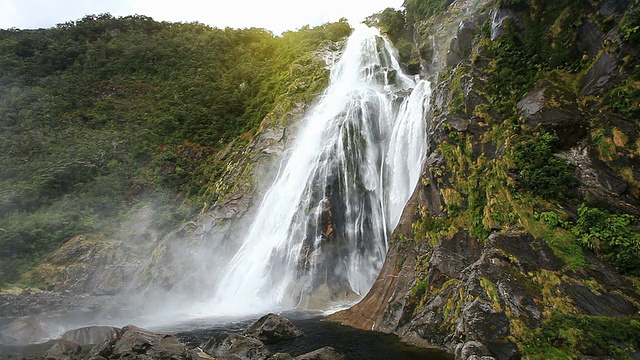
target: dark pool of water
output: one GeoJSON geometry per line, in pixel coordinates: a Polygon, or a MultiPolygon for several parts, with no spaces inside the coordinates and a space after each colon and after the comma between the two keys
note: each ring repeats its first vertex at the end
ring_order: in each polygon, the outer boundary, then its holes
{"type": "MultiPolygon", "coordinates": [[[[454,357],[447,353],[437,350],[420,348],[407,345],[400,341],[397,336],[356,329],[325,320],[320,316],[307,316],[284,314],[297,327],[304,332],[304,336],[267,346],[272,353],[282,352],[297,356],[325,346],[331,346],[350,360],[364,359],[371,360],[405,359],[410,360],[414,359],[429,360],[450,360],[454,357]]],[[[257,319],[252,319],[210,328],[202,328],[177,332],[176,335],[179,339],[190,347],[195,347],[224,332],[241,332],[257,319]]]]}
{"type": "MultiPolygon", "coordinates": [[[[414,359],[429,360],[452,360],[453,356],[441,351],[410,346],[401,342],[397,336],[368,331],[363,331],[325,320],[321,314],[304,312],[289,312],[280,314],[290,320],[294,325],[304,332],[303,336],[276,344],[266,345],[272,353],[282,352],[297,356],[327,346],[332,347],[348,360],[366,359],[367,360],[387,359],[410,360],[414,359]]],[[[202,345],[210,339],[225,332],[242,332],[258,319],[257,318],[233,318],[205,318],[193,319],[180,323],[168,324],[164,326],[147,327],[152,331],[175,334],[178,339],[190,348],[202,345]]],[[[9,354],[4,357],[0,352],[0,359],[21,359],[26,358],[41,359],[45,352],[56,342],[52,340],[46,343],[23,346],[5,347],[9,354]]],[[[92,348],[88,345],[84,350],[84,356],[92,348]]]]}

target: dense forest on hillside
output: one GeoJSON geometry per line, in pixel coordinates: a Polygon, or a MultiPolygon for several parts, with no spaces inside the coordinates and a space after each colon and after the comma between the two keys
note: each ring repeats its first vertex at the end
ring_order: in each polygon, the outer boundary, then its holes
{"type": "Polygon", "coordinates": [[[106,13],[62,24],[50,29],[28,30],[10,29],[0,30],[0,198],[0,285],[19,280],[21,274],[45,255],[73,236],[82,233],[110,233],[135,208],[146,202],[153,202],[158,214],[153,225],[165,230],[198,212],[207,204],[212,204],[218,195],[202,185],[215,181],[224,165],[217,154],[231,144],[238,146],[247,142],[280,97],[286,97],[289,102],[306,101],[321,92],[327,81],[326,65],[315,51],[328,43],[342,40],[351,30],[346,20],[313,28],[306,27],[277,36],[262,29],[217,29],[198,23],[178,23],[158,22],[143,16],[113,17],[106,13]]]}

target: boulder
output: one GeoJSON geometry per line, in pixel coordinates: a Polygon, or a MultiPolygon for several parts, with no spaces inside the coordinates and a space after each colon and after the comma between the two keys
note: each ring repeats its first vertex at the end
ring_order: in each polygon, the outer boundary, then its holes
{"type": "Polygon", "coordinates": [[[485,356],[489,356],[492,354],[485,345],[477,341],[470,341],[465,343],[461,343],[456,346],[455,353],[455,359],[469,359],[473,356],[481,357],[485,356]]]}
{"type": "Polygon", "coordinates": [[[186,358],[187,354],[187,349],[175,336],[166,334],[156,333],[130,325],[123,327],[120,336],[116,341],[113,347],[112,356],[119,358],[141,355],[146,355],[153,359],[186,358]]]}
{"type": "Polygon", "coordinates": [[[24,316],[14,320],[5,327],[0,333],[0,344],[15,346],[18,346],[37,343],[41,342],[49,336],[49,333],[45,324],[36,316],[24,316]]]}
{"type": "Polygon", "coordinates": [[[99,360],[106,359],[111,356],[116,339],[105,339],[100,343],[96,345],[90,350],[88,354],[87,359],[92,360],[99,360]]]}
{"type": "Polygon", "coordinates": [[[269,351],[263,343],[257,339],[239,334],[235,333],[223,333],[222,335],[212,338],[208,342],[201,346],[204,352],[216,358],[246,360],[258,360],[267,359],[269,355],[269,351]]]}
{"type": "Polygon", "coordinates": [[[200,348],[196,348],[188,351],[188,353],[191,360],[214,360],[216,359],[206,353],[201,349],[200,348]]]}
{"type": "Polygon", "coordinates": [[[66,340],[59,340],[47,351],[44,357],[45,360],[64,360],[79,359],[78,354],[82,351],[82,346],[74,342],[66,340]]]}
{"type": "Polygon", "coordinates": [[[264,316],[251,325],[247,330],[246,333],[266,343],[274,343],[298,337],[302,335],[302,331],[295,327],[288,319],[276,314],[271,313],[264,316]]]}
{"type": "Polygon", "coordinates": [[[287,353],[276,353],[268,358],[268,360],[294,360],[294,357],[287,353]]]}
{"type": "Polygon", "coordinates": [[[328,346],[321,348],[311,352],[295,357],[295,360],[341,360],[345,359],[344,355],[340,354],[332,347],[328,346]]]}
{"type": "Polygon", "coordinates": [[[108,326],[88,326],[90,327],[85,327],[68,331],[62,335],[61,339],[72,341],[81,345],[98,344],[102,343],[106,339],[117,339],[120,331],[119,328],[108,326]]]}

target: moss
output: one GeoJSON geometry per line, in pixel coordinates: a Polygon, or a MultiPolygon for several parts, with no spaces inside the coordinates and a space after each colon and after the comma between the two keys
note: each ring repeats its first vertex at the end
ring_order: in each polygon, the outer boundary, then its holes
{"type": "Polygon", "coordinates": [[[520,217],[520,221],[524,228],[531,233],[534,237],[544,239],[558,257],[571,269],[580,269],[586,265],[582,249],[576,240],[575,236],[567,229],[560,227],[551,227],[542,220],[537,218],[536,214],[533,209],[540,205],[533,198],[521,197],[518,201],[514,202],[514,207],[520,217]]]}
{"type": "Polygon", "coordinates": [[[542,300],[544,303],[550,305],[544,308],[543,313],[546,316],[550,316],[553,311],[559,311],[563,313],[576,313],[577,311],[570,298],[562,294],[560,290],[560,285],[564,282],[561,275],[553,271],[542,269],[536,274],[530,274],[534,282],[541,286],[542,300]]]}
{"type": "MultiPolygon", "coordinates": [[[[464,302],[464,296],[466,289],[464,286],[459,286],[458,292],[449,297],[445,306],[443,310],[443,322],[440,327],[441,331],[445,331],[450,332],[454,331],[458,318],[461,309],[464,302]]],[[[445,288],[443,285],[443,289],[445,288]]]]}
{"type": "Polygon", "coordinates": [[[618,147],[622,147],[622,148],[626,147],[629,140],[629,137],[625,134],[619,129],[614,127],[612,130],[613,138],[613,143],[618,147]]]}
{"type": "Polygon", "coordinates": [[[581,357],[583,353],[587,353],[592,349],[597,349],[606,352],[606,356],[616,359],[629,359],[628,351],[637,352],[637,339],[640,339],[640,317],[636,316],[619,318],[598,317],[582,315],[567,314],[555,311],[544,320],[539,328],[529,332],[525,331],[519,338],[524,357],[532,359],[576,359],[581,357]]]}
{"type": "Polygon", "coordinates": [[[496,287],[490,280],[485,277],[481,276],[480,279],[480,284],[486,292],[492,302],[494,311],[498,312],[502,312],[503,310],[496,287]]]}
{"type": "Polygon", "coordinates": [[[600,159],[604,161],[612,161],[616,153],[615,146],[612,135],[603,128],[594,130],[591,135],[591,140],[592,144],[596,147],[600,159]]]}

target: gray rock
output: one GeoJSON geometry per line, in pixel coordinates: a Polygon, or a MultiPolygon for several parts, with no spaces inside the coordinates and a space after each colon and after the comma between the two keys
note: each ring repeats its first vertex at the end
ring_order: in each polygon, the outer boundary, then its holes
{"type": "Polygon", "coordinates": [[[609,53],[603,52],[602,54],[583,78],[581,82],[581,86],[578,94],[581,96],[595,95],[600,93],[610,81],[612,77],[618,74],[618,71],[616,61],[609,53]]]}
{"type": "Polygon", "coordinates": [[[214,360],[216,359],[206,353],[201,349],[200,348],[196,348],[189,351],[188,353],[191,359],[192,360],[214,360]]]}
{"type": "Polygon", "coordinates": [[[187,354],[187,348],[172,335],[156,333],[130,325],[123,327],[120,336],[116,341],[113,347],[112,354],[117,357],[126,357],[132,355],[145,355],[151,358],[157,359],[162,358],[166,359],[171,358],[185,358],[187,354]]]}
{"type": "Polygon", "coordinates": [[[600,10],[601,16],[608,17],[614,14],[621,15],[625,12],[629,5],[629,0],[605,0],[602,4],[600,10]]]}
{"type": "MultiPolygon", "coordinates": [[[[477,341],[471,341],[464,343],[460,350],[459,359],[468,359],[472,356],[477,356],[479,360],[481,356],[489,356],[492,354],[487,347],[483,344],[477,341]]],[[[458,358],[458,354],[456,354],[456,358],[458,358]]]]}
{"type": "Polygon", "coordinates": [[[344,355],[340,354],[332,347],[328,346],[321,348],[311,352],[295,357],[295,360],[341,360],[345,359],[344,355]]]}
{"type": "Polygon", "coordinates": [[[49,336],[49,332],[45,324],[36,316],[24,316],[14,320],[5,327],[0,333],[0,344],[13,346],[15,345],[19,346],[41,342],[49,336]]]}
{"type": "Polygon", "coordinates": [[[603,39],[603,35],[598,25],[588,18],[586,18],[583,23],[583,24],[578,27],[577,32],[577,38],[576,43],[577,49],[581,52],[586,54],[590,57],[596,56],[599,52],[602,46],[603,39]]]}
{"type": "Polygon", "coordinates": [[[589,146],[579,145],[557,155],[562,158],[575,167],[576,176],[583,185],[583,191],[599,200],[611,208],[636,215],[640,215],[638,210],[633,204],[633,200],[625,197],[628,186],[627,182],[612,170],[609,166],[599,159],[596,152],[589,146]]]}
{"type": "Polygon", "coordinates": [[[294,360],[294,357],[287,353],[276,353],[268,358],[268,360],[294,360]]]}
{"type": "Polygon", "coordinates": [[[503,312],[496,312],[492,306],[476,299],[464,307],[456,332],[460,334],[464,334],[469,340],[481,339],[492,354],[498,359],[515,359],[521,356],[518,346],[506,339],[510,332],[509,320],[503,312]]]}
{"type": "Polygon", "coordinates": [[[105,326],[88,326],[90,327],[85,327],[68,331],[62,335],[61,339],[72,341],[81,345],[87,345],[91,344],[93,345],[102,343],[106,339],[117,339],[120,329],[115,327],[105,326]]]}
{"type": "Polygon", "coordinates": [[[582,114],[577,105],[575,97],[571,92],[556,85],[546,80],[541,80],[534,87],[517,105],[518,112],[522,119],[523,123],[533,127],[540,126],[549,131],[555,132],[560,140],[559,143],[560,147],[569,148],[579,142],[587,133],[588,121],[582,114]]]}
{"type": "Polygon", "coordinates": [[[257,360],[266,359],[269,355],[269,351],[263,343],[257,339],[234,333],[226,333],[213,338],[200,347],[204,350],[203,351],[215,358],[222,358],[248,360],[257,360]]]}
{"type": "Polygon", "coordinates": [[[99,360],[108,358],[112,353],[115,342],[116,339],[105,339],[100,343],[94,346],[89,352],[87,358],[93,360],[99,360]]]}
{"type": "Polygon", "coordinates": [[[262,317],[253,324],[246,330],[247,334],[256,338],[266,343],[274,343],[298,337],[302,335],[302,331],[297,328],[287,319],[279,315],[271,313],[262,317]]]}
{"type": "Polygon", "coordinates": [[[78,358],[78,354],[82,351],[82,346],[74,342],[66,340],[59,340],[47,351],[44,357],[45,360],[69,360],[78,358]]]}
{"type": "Polygon", "coordinates": [[[455,37],[451,41],[449,50],[446,59],[447,66],[451,67],[457,65],[459,62],[468,57],[472,49],[472,45],[476,30],[475,22],[471,21],[467,21],[460,23],[455,37]]]}

